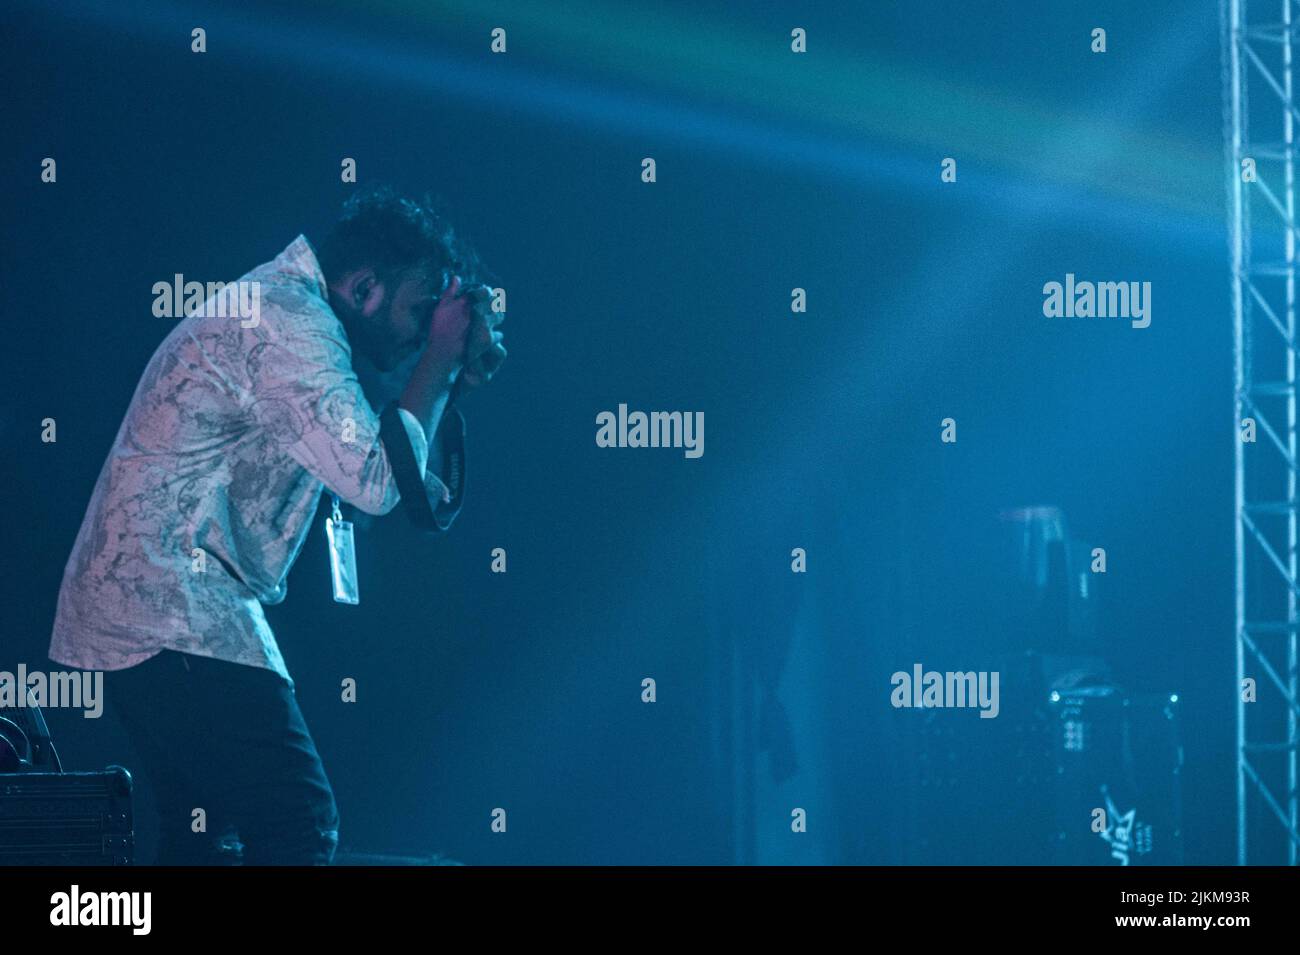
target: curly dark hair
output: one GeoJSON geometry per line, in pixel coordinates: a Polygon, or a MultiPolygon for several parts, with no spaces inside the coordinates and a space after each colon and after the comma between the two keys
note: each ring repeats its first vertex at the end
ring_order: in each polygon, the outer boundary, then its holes
{"type": "Polygon", "coordinates": [[[436,198],[428,194],[418,199],[404,195],[387,185],[364,187],[344,203],[341,215],[317,249],[318,260],[328,281],[332,281],[356,269],[370,267],[385,279],[418,267],[459,275],[465,285],[483,282],[488,276],[474,248],[455,233],[436,198]]]}

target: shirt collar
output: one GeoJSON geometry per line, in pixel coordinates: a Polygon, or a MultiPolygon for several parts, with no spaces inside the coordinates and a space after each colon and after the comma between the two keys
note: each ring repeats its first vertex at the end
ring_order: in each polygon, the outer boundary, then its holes
{"type": "Polygon", "coordinates": [[[276,271],[308,280],[316,286],[319,294],[323,297],[327,297],[327,283],[311,243],[304,235],[299,235],[275,260],[276,271]]]}

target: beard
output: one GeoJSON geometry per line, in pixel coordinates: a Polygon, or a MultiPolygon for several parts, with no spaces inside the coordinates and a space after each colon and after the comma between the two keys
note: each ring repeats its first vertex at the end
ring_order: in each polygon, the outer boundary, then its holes
{"type": "Polygon", "coordinates": [[[330,305],[342,324],[354,356],[360,356],[381,372],[388,373],[395,369],[406,357],[406,345],[396,343],[389,328],[391,315],[389,305],[385,304],[372,315],[367,316],[344,301],[332,301],[330,305]]]}

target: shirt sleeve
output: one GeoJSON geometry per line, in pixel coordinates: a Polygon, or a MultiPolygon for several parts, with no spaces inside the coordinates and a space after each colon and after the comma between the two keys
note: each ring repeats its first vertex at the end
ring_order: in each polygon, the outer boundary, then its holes
{"type": "Polygon", "coordinates": [[[389,513],[401,499],[391,461],[380,436],[380,419],[366,398],[351,365],[351,350],[340,322],[332,313],[318,315],[282,308],[264,309],[257,336],[247,355],[249,391],[245,397],[249,414],[275,444],[342,499],[365,512],[378,515],[389,513]]]}
{"type": "Polygon", "coordinates": [[[428,472],[429,443],[422,427],[417,418],[410,412],[403,408],[398,407],[397,412],[404,427],[414,455],[417,469],[431,500],[447,504],[451,499],[450,491],[439,476],[428,472]]]}
{"type": "MultiPolygon", "coordinates": [[[[435,522],[439,531],[447,531],[460,511],[464,501],[466,470],[466,425],[464,417],[458,408],[453,404],[446,409],[437,430],[436,438],[439,442],[445,471],[436,477],[445,494],[435,509],[435,522]]],[[[426,477],[426,484],[429,479],[433,475],[426,477]]]]}
{"type": "Polygon", "coordinates": [[[391,403],[380,417],[383,440],[392,451],[393,474],[400,490],[404,510],[411,521],[423,531],[440,532],[448,529],[461,509],[465,488],[464,418],[454,405],[447,408],[434,437],[438,442],[444,469],[442,474],[431,473],[427,467],[429,454],[423,431],[415,417],[391,403]]]}

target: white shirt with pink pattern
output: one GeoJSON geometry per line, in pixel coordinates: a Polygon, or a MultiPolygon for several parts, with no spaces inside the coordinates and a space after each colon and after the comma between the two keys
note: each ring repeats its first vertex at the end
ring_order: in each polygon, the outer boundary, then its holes
{"type": "MultiPolygon", "coordinates": [[[[400,499],[391,461],[380,438],[380,417],[366,399],[352,365],[352,351],[341,322],[329,307],[325,280],[308,240],[300,235],[282,254],[240,279],[260,284],[260,312],[255,322],[213,315],[208,307],[181,320],[155,352],[142,377],[101,472],[63,576],[49,653],[55,662],[90,670],[117,670],[137,665],[166,649],[270,669],[290,679],[262,607],[284,600],[287,575],[307,536],[324,487],[368,514],[387,514],[400,499]]],[[[429,445],[415,417],[400,411],[429,500],[445,505],[450,499],[445,483],[426,469],[429,445]]]]}

